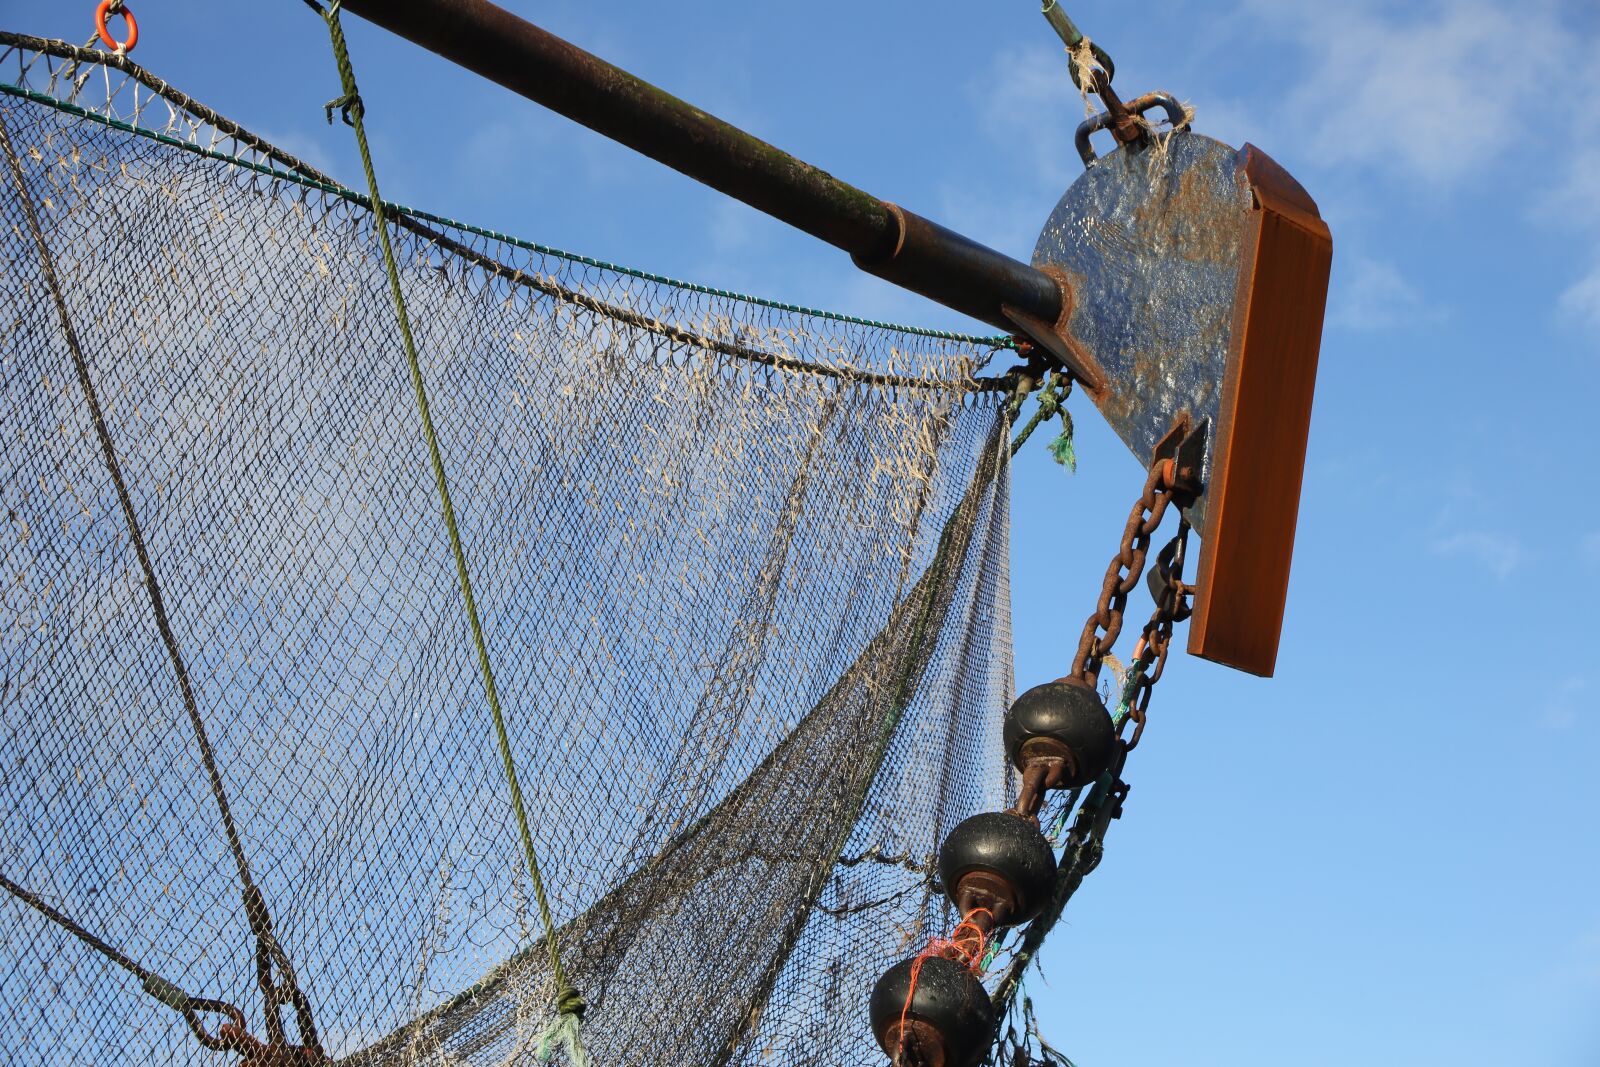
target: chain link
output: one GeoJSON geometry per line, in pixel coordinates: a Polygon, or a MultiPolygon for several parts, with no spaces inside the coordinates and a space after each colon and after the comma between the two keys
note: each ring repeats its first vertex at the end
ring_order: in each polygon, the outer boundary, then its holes
{"type": "Polygon", "coordinates": [[[1104,658],[1111,653],[1121,632],[1128,595],[1140,580],[1151,540],[1173,499],[1173,460],[1158,460],[1151,468],[1140,497],[1131,511],[1124,529],[1119,549],[1108,567],[1096,607],[1085,623],[1070,674],[1096,688],[1104,658]]]}
{"type": "Polygon", "coordinates": [[[1160,580],[1156,590],[1156,608],[1145,625],[1134,651],[1130,674],[1133,691],[1128,695],[1129,718],[1135,723],[1133,733],[1126,745],[1128,752],[1136,747],[1145,725],[1147,711],[1154,688],[1164,672],[1170,649],[1175,624],[1188,618],[1193,611],[1188,598],[1193,589],[1182,581],[1190,525],[1185,517],[1180,522],[1178,532],[1158,556],[1154,569],[1160,580]]]}
{"type": "MultiPolygon", "coordinates": [[[[1143,576],[1151,542],[1170,506],[1176,502],[1180,509],[1193,501],[1196,489],[1179,478],[1175,461],[1169,458],[1155,461],[1125,525],[1118,551],[1109,564],[1095,610],[1085,622],[1070,675],[1096,689],[1105,658],[1110,655],[1123,629],[1127,598],[1143,576]]],[[[1157,607],[1143,627],[1130,664],[1125,696],[1134,731],[1125,748],[1131,752],[1140,739],[1153,689],[1165,670],[1175,624],[1189,617],[1192,587],[1183,582],[1183,571],[1190,527],[1187,518],[1180,515],[1179,531],[1161,551],[1152,570],[1152,591],[1157,607]]]]}

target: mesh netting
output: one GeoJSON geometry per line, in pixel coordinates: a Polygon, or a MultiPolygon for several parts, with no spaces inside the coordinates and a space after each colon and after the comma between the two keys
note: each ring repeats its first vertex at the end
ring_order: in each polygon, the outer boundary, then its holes
{"type": "MultiPolygon", "coordinates": [[[[267,1033],[240,862],[255,882],[330,1057],[357,1064],[532,1062],[531,1037],[552,1020],[554,992],[372,226],[365,204],[125,63],[6,37],[0,173],[0,392],[3,591],[0,595],[0,876],[0,1046],[16,1063],[222,1063],[116,954],[190,995],[235,1004],[256,1036],[267,1033]],[[237,825],[237,857],[223,828],[222,801],[237,825]]],[[[960,818],[1006,803],[999,723],[1011,687],[1004,380],[974,377],[988,353],[977,339],[904,331],[669,284],[404,212],[396,248],[567,971],[589,1001],[584,1040],[596,1064],[860,1064],[873,1055],[865,995],[884,968],[950,922],[931,870],[939,840],[960,818]]]]}

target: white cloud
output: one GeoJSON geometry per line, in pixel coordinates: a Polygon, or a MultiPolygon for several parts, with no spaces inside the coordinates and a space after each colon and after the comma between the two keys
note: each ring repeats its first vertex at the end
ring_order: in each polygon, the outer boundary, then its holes
{"type": "MultiPolygon", "coordinates": [[[[1600,226],[1600,113],[1580,107],[1557,109],[1544,121],[1530,107],[1521,57],[1537,57],[1541,99],[1600,99],[1600,25],[1581,16],[1584,3],[1532,0],[1510,5],[1484,0],[1425,0],[1420,4],[1367,0],[1330,5],[1321,0],[1237,0],[1233,22],[1263,36],[1292,62],[1290,80],[1276,105],[1236,105],[1226,82],[1185,87],[1201,101],[1198,129],[1233,143],[1254,140],[1296,170],[1313,170],[1324,216],[1334,225],[1373,210],[1372,178],[1388,179],[1427,201],[1449,196],[1455,187],[1494,182],[1505,191],[1507,215],[1550,220],[1570,231],[1600,226]]],[[[1008,167],[1038,190],[1057,194],[1080,173],[1071,137],[1079,114],[1060,49],[1044,42],[998,52],[972,84],[983,122],[995,143],[1006,145],[1008,167]]],[[[1338,253],[1329,320],[1348,329],[1376,330],[1445,317],[1417,280],[1381,258],[1362,258],[1347,245],[1338,253]]],[[[1026,255],[1048,204],[1025,195],[980,199],[947,188],[940,217],[1008,251],[1026,255]]],[[[1556,297],[1564,314],[1600,326],[1599,265],[1556,297]]]]}
{"type": "Polygon", "coordinates": [[[973,85],[973,92],[983,104],[982,119],[990,136],[998,143],[1007,145],[1011,156],[1005,165],[1015,172],[1029,174],[1050,188],[1063,189],[1082,172],[1072,135],[1083,116],[1073,98],[1076,92],[1068,77],[1066,59],[1060,48],[1036,44],[1004,50],[993,58],[984,77],[973,85]]]}
{"type": "MultiPolygon", "coordinates": [[[[1569,117],[1573,125],[1563,139],[1559,158],[1563,160],[1554,183],[1531,198],[1530,214],[1569,238],[1576,232],[1585,236],[1573,245],[1600,243],[1600,239],[1600,183],[1600,117],[1589,109],[1569,117]]],[[[1563,289],[1557,300],[1562,314],[1593,328],[1600,329],[1600,260],[1591,260],[1588,271],[1563,289]]],[[[1580,85],[1574,96],[1590,100],[1600,93],[1600,65],[1589,63],[1586,68],[1587,85],[1580,85]]],[[[1600,47],[1600,34],[1587,47],[1591,54],[1600,47]]]]}
{"type": "Polygon", "coordinates": [[[938,220],[986,244],[1024,259],[1030,255],[1041,226],[1060,195],[1083,171],[1073,144],[1073,133],[1082,116],[1061,48],[1037,41],[1025,46],[1006,48],[994,54],[966,87],[986,136],[996,147],[1007,178],[1005,195],[996,195],[990,170],[945,182],[940,191],[938,220]]]}
{"type": "Polygon", "coordinates": [[[1600,328],[1600,263],[1586,276],[1573,283],[1562,292],[1559,299],[1559,305],[1562,311],[1593,327],[1600,328]]]}
{"type": "Polygon", "coordinates": [[[1442,311],[1427,302],[1420,291],[1403,276],[1395,265],[1390,262],[1356,257],[1347,273],[1341,269],[1335,279],[1330,297],[1329,322],[1354,330],[1377,330],[1438,321],[1444,317],[1442,311]]]}
{"type": "Polygon", "coordinates": [[[1500,534],[1482,530],[1460,530],[1449,535],[1436,539],[1431,546],[1433,553],[1448,557],[1462,557],[1477,564],[1500,580],[1505,579],[1524,562],[1527,554],[1520,541],[1512,535],[1500,534]]]}
{"type": "MultiPolygon", "coordinates": [[[[1332,6],[1317,0],[1240,0],[1239,13],[1300,46],[1305,74],[1285,95],[1273,136],[1295,154],[1337,173],[1389,175],[1430,199],[1468,182],[1500,180],[1510,210],[1570,231],[1600,228],[1600,113],[1582,105],[1530,110],[1523,71],[1535,70],[1541,100],[1589,101],[1600,95],[1600,23],[1585,17],[1589,1],[1528,0],[1512,5],[1483,0],[1440,0],[1415,5],[1362,0],[1332,6]]],[[[1561,313],[1600,328],[1600,264],[1583,264],[1588,270],[1557,297],[1561,313]]]]}
{"type": "MultiPolygon", "coordinates": [[[[1379,14],[1371,4],[1244,0],[1244,8],[1254,17],[1298,40],[1307,55],[1307,76],[1284,100],[1304,155],[1330,165],[1353,165],[1387,171],[1425,183],[1451,185],[1481,171],[1490,162],[1517,150],[1529,135],[1524,57],[1536,57],[1540,73],[1579,69],[1585,58],[1582,37],[1563,25],[1556,7],[1545,2],[1498,6],[1481,0],[1404,6],[1402,14],[1379,14]]],[[[1541,96],[1557,87],[1544,83],[1541,96]]]]}
{"type": "MultiPolygon", "coordinates": [[[[1565,145],[1561,155],[1566,159],[1557,182],[1546,192],[1533,198],[1531,208],[1536,216],[1557,226],[1569,227],[1575,224],[1589,226],[1600,225],[1600,148],[1591,142],[1585,145],[1584,137],[1600,137],[1600,121],[1590,121],[1591,130],[1581,131],[1565,145]]],[[[1600,83],[1594,89],[1600,92],[1600,83]]]]}

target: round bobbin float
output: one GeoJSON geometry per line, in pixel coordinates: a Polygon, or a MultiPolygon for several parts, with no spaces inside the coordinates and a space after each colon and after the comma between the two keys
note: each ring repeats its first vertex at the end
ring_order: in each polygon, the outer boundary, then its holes
{"type": "Polygon", "coordinates": [[[1047,840],[1032,821],[1009,812],[990,812],[970,817],[958,825],[946,838],[939,852],[939,872],[947,895],[964,918],[977,909],[988,910],[996,926],[1022,924],[1036,916],[1050,895],[1056,871],[1055,858],[1047,840]]]}
{"type": "Polygon", "coordinates": [[[969,967],[940,955],[903,960],[889,969],[875,985],[868,1004],[872,1030],[881,1048],[893,1059],[905,1051],[903,1062],[921,1067],[976,1067],[994,1041],[996,1022],[990,998],[969,967]]]}
{"type": "Polygon", "coordinates": [[[1094,782],[1110,766],[1116,743],[1116,731],[1111,717],[1099,695],[1089,684],[1075,678],[1065,678],[1032,688],[1018,697],[1006,714],[1003,734],[1006,751],[1017,769],[1027,776],[1031,768],[1045,770],[1042,786],[1053,789],[1074,788],[1094,782]]]}

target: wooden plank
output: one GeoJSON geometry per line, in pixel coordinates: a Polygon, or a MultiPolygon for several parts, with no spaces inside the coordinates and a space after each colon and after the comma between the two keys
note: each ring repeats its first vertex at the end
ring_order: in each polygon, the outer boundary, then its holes
{"type": "Polygon", "coordinates": [[[1207,536],[1202,540],[1188,652],[1256,675],[1271,676],[1275,666],[1287,594],[1332,252],[1331,234],[1306,191],[1258,148],[1246,145],[1246,175],[1254,194],[1257,219],[1253,251],[1242,263],[1240,296],[1218,423],[1207,515],[1207,536]]]}

